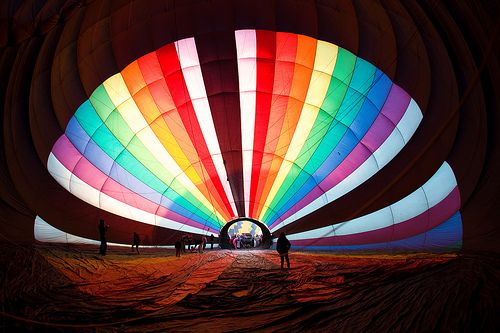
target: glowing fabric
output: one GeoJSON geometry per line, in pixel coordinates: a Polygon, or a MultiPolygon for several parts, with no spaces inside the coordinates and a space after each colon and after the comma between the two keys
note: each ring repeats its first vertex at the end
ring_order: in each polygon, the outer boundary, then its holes
{"type": "Polygon", "coordinates": [[[344,250],[385,250],[389,249],[428,250],[455,250],[461,247],[462,232],[460,212],[460,197],[455,177],[451,167],[445,162],[429,181],[415,191],[396,203],[367,215],[348,221],[317,229],[290,235],[288,237],[294,245],[313,249],[344,250]]]}
{"type": "MultiPolygon", "coordinates": [[[[250,217],[260,220],[273,230],[291,223],[326,205],[355,188],[375,174],[397,155],[410,139],[422,119],[422,113],[413,99],[375,66],[336,45],[309,37],[290,33],[254,30],[241,30],[234,33],[235,67],[223,66],[223,59],[211,59],[193,37],[180,40],[141,57],[103,82],[77,110],[53,148],[48,161],[48,169],[56,180],[69,191],[88,203],[127,218],[176,230],[197,233],[217,233],[225,223],[237,217],[250,217]],[[216,76],[237,77],[238,92],[224,86],[224,79],[216,76]],[[236,93],[238,101],[229,103],[222,96],[236,93]]],[[[350,232],[359,233],[355,226],[350,232]]]]}

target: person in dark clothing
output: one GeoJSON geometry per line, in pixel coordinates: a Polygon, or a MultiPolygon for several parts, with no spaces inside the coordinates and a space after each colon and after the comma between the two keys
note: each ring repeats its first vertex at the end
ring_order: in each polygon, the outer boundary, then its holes
{"type": "Polygon", "coordinates": [[[286,259],[287,264],[287,268],[290,268],[290,263],[289,259],[288,252],[291,246],[291,244],[287,238],[284,232],[281,232],[280,236],[278,238],[277,242],[276,249],[280,256],[281,264],[281,269],[283,269],[284,263],[284,259],[286,259]]]}
{"type": "Polygon", "coordinates": [[[99,224],[99,236],[101,244],[100,245],[100,249],[99,254],[104,255],[106,255],[107,249],[106,233],[109,228],[109,226],[105,224],[103,219],[100,219],[99,224]]]}
{"type": "Polygon", "coordinates": [[[212,250],[213,248],[214,240],[214,236],[212,233],[209,238],[211,247],[212,250]]]}
{"type": "Polygon", "coordinates": [[[139,235],[135,232],[134,231],[133,235],[132,252],[135,245],[136,249],[138,255],[139,253],[139,252],[138,248],[140,243],[140,239],[139,235]]]}
{"type": "Polygon", "coordinates": [[[186,247],[187,239],[187,235],[183,235],[181,238],[181,244],[182,252],[185,253],[186,253],[186,247]]]}
{"type": "Polygon", "coordinates": [[[179,239],[175,242],[176,256],[176,257],[180,257],[181,255],[182,242],[181,239],[179,239]]]}

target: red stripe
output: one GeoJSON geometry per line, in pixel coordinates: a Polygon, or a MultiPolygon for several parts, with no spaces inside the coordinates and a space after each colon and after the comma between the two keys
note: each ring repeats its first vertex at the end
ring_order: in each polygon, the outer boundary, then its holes
{"type": "Polygon", "coordinates": [[[281,139],[283,123],[286,118],[292,85],[295,65],[295,60],[297,49],[297,35],[286,33],[277,33],[276,38],[276,48],[275,79],[273,85],[273,92],[268,129],[266,138],[265,151],[261,165],[261,170],[256,195],[260,202],[254,216],[258,216],[267,197],[263,194],[267,184],[272,183],[276,177],[282,162],[282,158],[276,155],[276,151],[278,143],[282,143],[281,139]],[[272,167],[274,173],[270,173],[272,167]]]}
{"type": "Polygon", "coordinates": [[[222,199],[226,208],[230,212],[230,216],[235,216],[231,207],[206,144],[189,95],[180,64],[174,44],[168,44],[157,51],[158,58],[168,87],[184,126],[199,157],[209,175],[200,175],[205,182],[211,182],[222,199]]]}
{"type": "Polygon", "coordinates": [[[255,212],[258,207],[255,205],[256,201],[256,197],[259,181],[266,181],[260,178],[261,167],[266,140],[270,114],[269,110],[271,106],[274,80],[274,74],[276,51],[276,33],[269,31],[262,31],[256,30],[257,57],[256,62],[257,69],[256,92],[256,109],[254,139],[254,149],[252,163],[252,167],[249,211],[251,216],[255,216],[255,212]]]}

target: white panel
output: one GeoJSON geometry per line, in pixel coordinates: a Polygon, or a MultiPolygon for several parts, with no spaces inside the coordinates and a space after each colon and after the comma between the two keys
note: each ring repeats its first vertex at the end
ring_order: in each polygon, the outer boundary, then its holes
{"type": "Polygon", "coordinates": [[[67,190],[69,191],[70,185],[70,181],[72,174],[69,170],[62,165],[52,152],[51,154],[50,152],[47,163],[47,168],[49,172],[56,181],[67,190]]]}
{"type": "Polygon", "coordinates": [[[388,206],[377,211],[346,222],[340,223],[334,225],[335,233],[337,236],[354,234],[358,233],[371,231],[383,228],[390,226],[394,224],[393,216],[390,208],[388,206]]]}
{"type": "MultiPolygon", "coordinates": [[[[90,244],[98,245],[101,243],[98,241],[80,237],[64,232],[54,227],[46,222],[37,215],[35,219],[34,230],[34,236],[36,240],[41,242],[62,243],[90,244]]],[[[97,223],[96,226],[97,229],[97,223]]]]}
{"type": "MultiPolygon", "coordinates": [[[[249,58],[247,59],[238,59],[238,68],[239,84],[240,94],[243,92],[255,92],[256,88],[256,67],[257,67],[255,58],[249,58]]],[[[244,106],[244,102],[240,101],[241,106],[244,106]]]]}
{"type": "Polygon", "coordinates": [[[437,171],[433,177],[423,186],[423,191],[424,189],[430,207],[434,206],[445,198],[457,185],[455,177],[453,171],[449,165],[446,161],[437,171]]]}
{"type": "Polygon", "coordinates": [[[256,90],[256,35],[254,30],[243,30],[235,32],[237,50],[238,66],[238,72],[240,95],[240,111],[242,143],[243,184],[244,188],[245,216],[249,216],[250,191],[253,154],[253,147],[255,126],[256,90]]]}
{"type": "Polygon", "coordinates": [[[389,136],[379,148],[373,154],[378,164],[380,169],[382,168],[393,159],[393,157],[397,155],[402,148],[404,147],[405,143],[403,137],[399,131],[399,129],[394,129],[389,136]]]}
{"type": "Polygon", "coordinates": [[[182,69],[184,77],[189,93],[191,99],[194,100],[208,97],[206,95],[204,83],[200,66],[190,67],[182,69]]]}
{"type": "Polygon", "coordinates": [[[179,59],[188,91],[193,104],[194,110],[204,137],[205,142],[212,157],[216,169],[234,214],[237,214],[233,196],[231,190],[221,152],[207,97],[202,74],[197,52],[194,38],[188,38],[175,43],[179,59]]]}
{"type": "MultiPolygon", "coordinates": [[[[73,235],[60,230],[47,223],[43,219],[36,215],[34,227],[34,235],[36,240],[41,242],[58,243],[86,244],[100,245],[100,241],[85,238],[73,235]]],[[[140,245],[141,248],[174,248],[174,246],[156,246],[140,245]]],[[[117,243],[107,242],[108,246],[118,246],[130,248],[130,244],[121,244],[117,243]]]]}
{"type": "Polygon", "coordinates": [[[418,127],[423,117],[420,109],[415,101],[411,99],[410,103],[405,113],[402,118],[397,125],[397,127],[404,139],[405,143],[407,143],[414,133],[418,127]]]}
{"type": "Polygon", "coordinates": [[[371,213],[352,220],[304,232],[293,234],[286,236],[291,240],[306,239],[330,236],[335,235],[335,236],[355,234],[384,228],[399,223],[406,221],[423,213],[446,198],[449,194],[457,185],[453,171],[447,162],[444,162],[437,172],[421,187],[407,196],[392,205],[371,213]],[[333,233],[328,228],[334,229],[333,233]]]}
{"type": "Polygon", "coordinates": [[[255,58],[256,54],[256,35],[255,30],[239,30],[235,32],[236,43],[237,51],[237,55],[238,59],[245,58],[255,58]]]}
{"type": "Polygon", "coordinates": [[[333,201],[344,195],[361,184],[368,179],[373,175],[379,171],[379,167],[377,162],[373,155],[371,155],[360,166],[330,190],[326,192],[327,197],[329,202],[333,201]]]}
{"type": "Polygon", "coordinates": [[[199,66],[199,62],[196,48],[195,39],[192,37],[177,41],[175,44],[179,59],[181,62],[181,68],[186,68],[194,66],[199,66]]]}
{"type": "Polygon", "coordinates": [[[240,93],[241,111],[241,122],[242,144],[242,159],[244,191],[245,211],[246,216],[250,214],[249,210],[250,194],[251,181],[253,154],[253,148],[255,124],[255,107],[256,99],[255,92],[249,93],[240,93]]]}
{"type": "Polygon", "coordinates": [[[70,192],[82,200],[98,208],[100,204],[100,191],[89,185],[73,174],[71,178],[70,185],[70,192]]]}
{"type": "Polygon", "coordinates": [[[399,201],[395,203],[391,206],[395,221],[395,223],[400,223],[416,216],[417,216],[429,208],[425,193],[421,187],[415,191],[399,201]]]}
{"type": "MultiPolygon", "coordinates": [[[[181,223],[157,216],[126,204],[109,196],[104,193],[100,192],[91,186],[85,183],[75,175],[71,176],[71,186],[75,188],[76,191],[71,191],[74,195],[88,203],[89,198],[93,198],[93,201],[98,196],[100,205],[95,205],[98,207],[114,214],[145,223],[156,225],[155,221],[157,220],[161,222],[161,226],[175,230],[186,230],[187,226],[181,223]]],[[[206,231],[193,227],[189,227],[192,232],[203,234],[206,231]]],[[[54,157],[52,163],[58,163],[60,164],[56,167],[65,169],[63,165],[54,157]]],[[[71,175],[69,172],[66,168],[67,174],[71,175]]],[[[63,174],[62,169],[59,174],[63,174]]]]}

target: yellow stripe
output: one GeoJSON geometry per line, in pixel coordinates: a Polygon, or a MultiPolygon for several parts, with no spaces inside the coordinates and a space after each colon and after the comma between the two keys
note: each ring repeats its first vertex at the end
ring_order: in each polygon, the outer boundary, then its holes
{"type": "Polygon", "coordinates": [[[149,126],[134,101],[129,94],[128,89],[120,72],[104,82],[104,86],[112,102],[117,105],[117,109],[125,121],[131,129],[148,150],[154,155],[157,161],[139,161],[146,165],[153,163],[159,163],[160,167],[166,171],[156,176],[160,178],[164,183],[170,185],[175,176],[185,186],[186,190],[190,192],[210,211],[214,212],[221,221],[225,221],[224,217],[219,213],[182,170],[174,159],[169,154],[149,126]],[[174,172],[171,177],[165,177],[172,172],[174,172]]]}
{"type": "Polygon", "coordinates": [[[336,61],[338,52],[338,47],[332,44],[318,40],[313,73],[311,78],[304,106],[303,106],[299,120],[283,162],[260,214],[259,219],[263,219],[273,199],[276,195],[285,180],[307,139],[309,134],[312,129],[320,108],[326,96],[336,61]]]}

